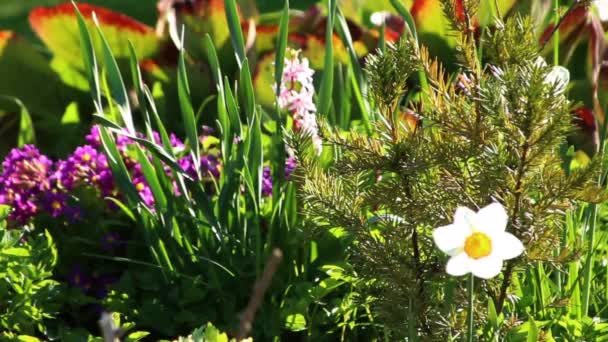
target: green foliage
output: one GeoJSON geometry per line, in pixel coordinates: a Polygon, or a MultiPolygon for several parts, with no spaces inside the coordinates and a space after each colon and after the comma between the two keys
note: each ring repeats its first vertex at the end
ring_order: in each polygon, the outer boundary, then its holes
{"type": "MultiPolygon", "coordinates": [[[[181,337],[173,342],[230,342],[237,341],[234,339],[229,339],[226,333],[221,332],[215,327],[211,323],[207,323],[207,325],[197,329],[192,332],[192,334],[186,337],[181,337]]],[[[247,342],[251,342],[254,340],[250,338],[242,340],[247,342]]]]}
{"type": "Polygon", "coordinates": [[[55,317],[59,308],[59,293],[61,286],[58,282],[52,279],[53,270],[57,260],[57,251],[52,238],[48,232],[27,236],[27,241],[22,241],[25,237],[23,232],[15,230],[7,230],[5,221],[9,208],[2,206],[2,221],[0,231],[0,299],[3,304],[0,308],[0,326],[3,338],[13,338],[18,335],[36,335],[45,331],[45,321],[55,317]]]}
{"type": "MultiPolygon", "coordinates": [[[[502,203],[509,214],[508,230],[523,241],[527,252],[525,257],[508,262],[502,280],[485,282],[482,286],[498,312],[502,312],[507,290],[519,268],[531,261],[557,262],[553,253],[562,236],[559,222],[563,217],[562,211],[573,206],[580,198],[592,202],[602,201],[606,192],[594,198],[599,157],[586,167],[575,170],[563,170],[559,150],[574,129],[570,116],[571,104],[564,95],[564,85],[554,75],[562,70],[549,68],[538,60],[533,37],[527,34],[526,20],[513,17],[495,31],[484,46],[490,64],[481,69],[477,67],[475,46],[467,43],[460,46],[466,64],[457,81],[452,82],[440,64],[430,58],[426,49],[414,47],[413,42],[404,40],[398,45],[369,58],[366,71],[369,82],[368,95],[373,101],[380,119],[374,123],[374,132],[368,136],[351,131],[346,135],[327,127],[324,135],[337,157],[327,169],[305,154],[300,154],[301,164],[300,196],[311,224],[318,229],[345,229],[355,240],[352,251],[355,269],[361,278],[373,281],[368,289],[375,299],[373,310],[395,337],[423,338],[458,335],[464,328],[461,314],[464,298],[460,297],[461,282],[443,277],[443,257],[438,254],[431,237],[432,228],[446,224],[457,206],[480,207],[495,201],[502,203]],[[423,93],[421,103],[401,102],[416,93],[408,85],[421,63],[425,70],[431,87],[423,93]]],[[[296,136],[294,148],[301,150],[296,136]]],[[[510,309],[517,313],[521,307],[510,309]]]]}
{"type": "Polygon", "coordinates": [[[419,63],[415,46],[408,40],[403,39],[395,46],[389,44],[384,52],[379,50],[377,54],[373,54],[368,57],[366,71],[370,97],[378,107],[382,111],[389,117],[397,110],[398,102],[403,96],[407,89],[407,81],[413,73],[417,71],[419,63]]]}

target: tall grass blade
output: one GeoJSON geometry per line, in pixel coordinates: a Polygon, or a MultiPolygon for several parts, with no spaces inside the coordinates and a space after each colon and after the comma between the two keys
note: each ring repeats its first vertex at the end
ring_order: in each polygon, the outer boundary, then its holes
{"type": "Polygon", "coordinates": [[[289,27],[288,28],[289,20],[289,0],[285,0],[285,2],[281,16],[279,24],[279,34],[277,40],[276,54],[275,61],[275,73],[276,95],[278,98],[280,91],[280,86],[282,79],[284,64],[285,54],[287,43],[289,27]]]}
{"type": "Polygon", "coordinates": [[[178,97],[184,126],[191,150],[193,154],[194,163],[198,174],[200,171],[200,148],[198,140],[198,136],[194,111],[191,103],[190,92],[187,76],[185,62],[185,53],[183,49],[180,52],[178,66],[178,97]]]}
{"type": "Polygon", "coordinates": [[[325,56],[323,74],[320,90],[318,108],[319,113],[326,116],[330,114],[333,89],[334,68],[333,43],[333,29],[334,25],[333,23],[336,11],[336,0],[328,0],[328,6],[329,12],[327,18],[326,29],[325,56]]]}
{"type": "Polygon", "coordinates": [[[225,10],[231,39],[236,55],[237,61],[241,68],[246,57],[245,49],[245,45],[239,15],[237,9],[235,0],[224,0],[225,10]]]}
{"type": "Polygon", "coordinates": [[[112,99],[118,106],[122,120],[125,125],[128,132],[134,135],[135,129],[132,114],[127,93],[120,70],[111,50],[110,46],[102,32],[96,17],[94,17],[98,34],[102,43],[102,50],[103,52],[105,69],[107,77],[107,81],[112,99]]]}

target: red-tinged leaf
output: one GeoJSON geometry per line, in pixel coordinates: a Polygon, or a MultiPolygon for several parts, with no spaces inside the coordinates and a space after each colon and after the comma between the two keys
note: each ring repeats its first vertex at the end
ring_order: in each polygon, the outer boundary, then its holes
{"type": "MultiPolygon", "coordinates": [[[[559,35],[560,43],[567,41],[572,41],[574,36],[580,35],[584,31],[584,27],[588,20],[590,11],[586,6],[577,6],[565,15],[559,27],[559,35]]],[[[545,50],[549,50],[553,47],[546,43],[551,39],[552,39],[555,28],[554,24],[550,24],[544,31],[540,39],[541,46],[545,46],[545,50]]]]}
{"type": "Polygon", "coordinates": [[[580,129],[568,138],[570,145],[574,145],[577,150],[581,150],[590,156],[594,155],[597,151],[599,138],[596,123],[594,112],[589,108],[584,106],[580,106],[573,111],[573,123],[580,129]]]}
{"type": "Polygon", "coordinates": [[[589,132],[595,131],[596,127],[595,119],[594,114],[592,110],[584,106],[581,106],[574,110],[575,118],[575,122],[582,130],[587,131],[591,131],[589,132]]]}
{"type": "Polygon", "coordinates": [[[599,100],[598,93],[599,80],[602,61],[602,59],[606,51],[606,44],[603,27],[599,17],[593,14],[587,26],[588,36],[589,41],[588,46],[588,54],[587,67],[588,77],[592,83],[594,111],[596,114],[599,122],[603,125],[605,118],[605,114],[603,111],[603,107],[599,100]]]}
{"type": "Polygon", "coordinates": [[[398,15],[390,14],[386,19],[385,24],[386,22],[386,28],[385,37],[387,42],[396,42],[404,32],[405,25],[405,21],[402,17],[398,15]]]}
{"type": "Polygon", "coordinates": [[[1,52],[8,42],[14,35],[15,34],[11,31],[0,31],[0,52],[1,52]]]}
{"type": "MultiPolygon", "coordinates": [[[[130,57],[129,40],[133,45],[139,58],[148,58],[156,54],[160,47],[160,42],[152,28],[122,14],[114,12],[104,8],[82,3],[77,4],[91,31],[94,32],[93,13],[95,13],[103,33],[117,59],[126,59],[130,57]]],[[[38,7],[31,11],[29,18],[31,27],[56,57],[81,67],[83,65],[76,17],[72,4],[68,2],[52,7],[38,7]]],[[[97,35],[92,35],[93,44],[96,51],[101,51],[101,43],[97,35]]]]}

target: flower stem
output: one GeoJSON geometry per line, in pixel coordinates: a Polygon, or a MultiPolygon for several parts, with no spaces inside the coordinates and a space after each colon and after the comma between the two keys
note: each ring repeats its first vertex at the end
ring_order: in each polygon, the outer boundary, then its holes
{"type": "Polygon", "coordinates": [[[474,276],[471,272],[469,275],[468,290],[468,296],[469,294],[468,303],[468,325],[467,342],[474,342],[474,304],[474,276]]]}
{"type": "Polygon", "coordinates": [[[555,66],[559,65],[559,39],[560,41],[559,32],[559,28],[558,26],[560,22],[559,5],[559,0],[554,0],[554,24],[556,29],[553,35],[553,63],[555,66]]]}
{"type": "Polygon", "coordinates": [[[590,204],[589,209],[589,217],[588,221],[589,226],[588,249],[588,253],[586,261],[584,267],[584,273],[583,277],[584,281],[583,285],[582,308],[582,315],[587,317],[588,313],[590,296],[592,272],[594,255],[595,232],[597,217],[597,206],[594,204],[590,204]]]}

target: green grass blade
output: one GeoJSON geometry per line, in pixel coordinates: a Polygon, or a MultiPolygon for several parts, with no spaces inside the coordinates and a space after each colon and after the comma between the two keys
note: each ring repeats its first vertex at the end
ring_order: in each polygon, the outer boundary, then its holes
{"type": "Polygon", "coordinates": [[[386,51],[386,36],[385,38],[386,32],[386,24],[384,20],[381,25],[380,30],[379,44],[379,48],[384,54],[386,51]]]}
{"type": "Polygon", "coordinates": [[[254,119],[255,113],[255,107],[256,105],[254,92],[253,83],[249,67],[248,59],[245,59],[244,63],[241,69],[240,76],[239,88],[244,109],[247,118],[247,122],[251,123],[254,119]]]}
{"type": "Polygon", "coordinates": [[[20,114],[20,121],[18,134],[17,139],[18,146],[21,147],[26,144],[32,144],[36,143],[34,126],[29,112],[24,104],[17,98],[9,96],[0,95],[0,99],[5,99],[16,104],[19,108],[20,114]]]}
{"type": "Polygon", "coordinates": [[[146,101],[143,85],[143,80],[141,70],[138,61],[139,60],[133,44],[129,40],[129,47],[130,57],[129,62],[131,71],[133,86],[137,94],[140,110],[144,117],[144,122],[145,120],[147,134],[150,135],[151,133],[151,123],[148,111],[148,107],[146,101]]]}
{"type": "Polygon", "coordinates": [[[94,17],[98,34],[102,43],[102,47],[106,74],[111,96],[114,101],[118,106],[122,120],[126,127],[128,132],[133,134],[135,131],[128,95],[121,75],[120,70],[111,50],[110,46],[102,32],[96,17],[94,17]]]}
{"type": "Polygon", "coordinates": [[[336,14],[336,19],[338,24],[336,28],[338,33],[346,48],[349,54],[351,64],[356,77],[360,83],[364,79],[363,74],[362,68],[359,62],[359,58],[355,50],[352,38],[352,36],[348,27],[348,24],[341,10],[338,7],[336,14]]]}
{"type": "Polygon", "coordinates": [[[225,11],[230,32],[231,41],[234,48],[239,66],[242,67],[244,61],[246,57],[245,46],[241,24],[237,9],[235,0],[224,0],[225,11]]]}
{"type": "Polygon", "coordinates": [[[100,127],[100,136],[104,152],[105,152],[109,165],[116,183],[122,194],[124,194],[127,200],[131,206],[135,206],[135,204],[141,202],[138,192],[132,182],[127,169],[123,161],[117,146],[105,127],[100,127]]]}
{"type": "Polygon", "coordinates": [[[410,12],[404,5],[402,0],[390,0],[391,4],[395,9],[402,17],[405,21],[407,26],[406,27],[409,31],[413,38],[415,42],[418,42],[418,38],[417,33],[415,22],[410,12]]]}
{"type": "Polygon", "coordinates": [[[204,45],[207,57],[212,73],[214,81],[217,85],[222,85],[222,77],[221,70],[216,50],[213,42],[209,34],[206,34],[204,41],[204,45]]]}
{"type": "MultiPolygon", "coordinates": [[[[233,134],[237,136],[241,137],[242,133],[242,129],[241,122],[239,114],[239,111],[236,100],[230,87],[228,86],[224,87],[225,93],[225,99],[226,107],[231,127],[231,131],[228,137],[232,137],[233,134]]],[[[224,84],[229,84],[229,80],[226,76],[224,84]]]]}
{"type": "Polygon", "coordinates": [[[288,29],[289,19],[289,0],[285,0],[284,7],[281,16],[279,26],[279,34],[277,40],[277,44],[275,62],[275,84],[277,85],[276,90],[276,95],[278,98],[280,91],[280,87],[284,66],[285,53],[287,44],[289,27],[288,29]]]}
{"type": "Polygon", "coordinates": [[[254,187],[254,192],[257,196],[255,199],[256,203],[260,203],[261,199],[261,180],[263,157],[262,135],[261,128],[260,115],[254,117],[253,121],[249,129],[247,140],[248,147],[246,156],[248,168],[251,175],[252,183],[254,187]]]}
{"type": "Polygon", "coordinates": [[[100,113],[102,113],[101,91],[100,88],[99,74],[97,61],[93,47],[91,36],[85,21],[75,2],[72,2],[77,18],[81,43],[82,47],[81,49],[84,63],[84,69],[86,73],[89,84],[90,90],[96,110],[100,113]]]}
{"type": "Polygon", "coordinates": [[[325,56],[323,74],[319,96],[318,111],[323,115],[329,115],[330,113],[333,88],[334,65],[333,52],[333,22],[336,11],[336,0],[328,0],[328,6],[329,12],[327,17],[326,30],[326,37],[325,56]]]}
{"type": "Polygon", "coordinates": [[[136,146],[136,156],[138,161],[141,166],[142,172],[154,197],[157,210],[160,212],[165,212],[167,208],[167,199],[164,192],[162,188],[158,177],[153,166],[144,152],[139,146],[136,146]]]}
{"type": "Polygon", "coordinates": [[[179,56],[178,71],[178,97],[186,134],[189,141],[190,147],[194,155],[194,164],[195,162],[197,172],[199,172],[200,156],[200,147],[198,141],[198,136],[194,111],[191,102],[189,86],[186,72],[184,50],[182,49],[179,56]]]}

